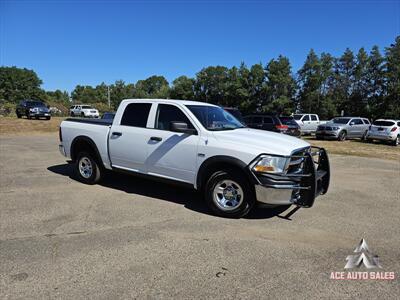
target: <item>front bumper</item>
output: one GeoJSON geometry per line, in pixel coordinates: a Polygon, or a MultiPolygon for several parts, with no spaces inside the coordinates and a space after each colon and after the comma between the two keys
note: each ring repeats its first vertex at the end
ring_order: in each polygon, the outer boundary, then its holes
{"type": "Polygon", "coordinates": [[[369,132],[366,138],[369,139],[385,141],[394,141],[397,137],[397,135],[379,134],[374,134],[369,132]]]}
{"type": "Polygon", "coordinates": [[[330,169],[328,156],[325,149],[316,147],[312,147],[303,152],[290,156],[289,168],[286,173],[282,175],[270,174],[257,174],[253,173],[256,179],[257,183],[255,188],[256,192],[257,201],[269,205],[287,205],[294,204],[303,207],[312,207],[317,196],[325,194],[328,191],[330,179],[330,169]],[[314,160],[316,156],[318,160],[314,160]]]}
{"type": "Polygon", "coordinates": [[[321,137],[329,139],[330,138],[334,139],[338,138],[339,134],[340,131],[331,131],[321,130],[317,130],[315,134],[317,138],[321,138],[321,137]]]}
{"type": "Polygon", "coordinates": [[[29,116],[32,117],[51,117],[51,114],[50,113],[42,112],[29,112],[29,116]]]}

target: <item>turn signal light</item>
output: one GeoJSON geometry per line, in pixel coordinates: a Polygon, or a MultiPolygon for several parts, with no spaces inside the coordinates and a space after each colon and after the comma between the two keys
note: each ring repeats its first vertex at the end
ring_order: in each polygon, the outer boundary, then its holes
{"type": "Polygon", "coordinates": [[[275,170],[273,166],[268,166],[258,165],[260,166],[255,166],[254,169],[256,172],[273,172],[275,170]]]}

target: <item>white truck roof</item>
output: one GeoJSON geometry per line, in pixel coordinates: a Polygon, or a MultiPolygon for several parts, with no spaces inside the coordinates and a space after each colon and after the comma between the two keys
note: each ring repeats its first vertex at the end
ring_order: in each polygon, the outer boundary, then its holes
{"type": "Polygon", "coordinates": [[[173,103],[185,105],[197,105],[210,106],[217,107],[217,105],[212,104],[204,102],[194,101],[187,100],[167,99],[125,99],[120,103],[126,102],[130,102],[128,103],[134,102],[138,102],[149,101],[147,102],[173,103]]]}

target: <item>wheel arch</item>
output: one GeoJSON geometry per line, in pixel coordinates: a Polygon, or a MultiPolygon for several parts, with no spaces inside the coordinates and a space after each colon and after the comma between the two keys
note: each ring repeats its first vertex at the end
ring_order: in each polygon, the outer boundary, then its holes
{"type": "Polygon", "coordinates": [[[94,157],[102,167],[103,163],[100,154],[97,147],[95,143],[90,137],[84,136],[78,136],[73,139],[73,140],[71,144],[70,151],[71,161],[76,161],[78,153],[82,151],[86,151],[94,155],[94,157]]]}
{"type": "Polygon", "coordinates": [[[237,158],[230,156],[221,155],[217,155],[209,158],[204,161],[201,165],[198,170],[195,185],[196,190],[202,190],[206,184],[207,181],[211,175],[215,172],[219,170],[233,169],[237,171],[242,173],[251,184],[256,182],[254,177],[249,169],[247,164],[237,158]]]}

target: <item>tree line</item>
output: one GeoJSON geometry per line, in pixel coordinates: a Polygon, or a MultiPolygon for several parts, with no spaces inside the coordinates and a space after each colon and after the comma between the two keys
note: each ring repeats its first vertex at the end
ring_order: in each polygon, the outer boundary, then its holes
{"type": "Polygon", "coordinates": [[[303,66],[294,74],[289,59],[281,55],[271,60],[265,65],[259,63],[249,67],[242,63],[231,68],[223,66],[209,66],[199,71],[194,78],[180,76],[170,83],[162,76],[153,76],[135,83],[129,83],[119,80],[109,86],[104,83],[94,86],[77,85],[70,95],[62,91],[45,91],[39,87],[42,83],[34,71],[12,67],[0,67],[0,99],[10,102],[16,102],[22,99],[30,98],[61,102],[69,106],[71,97],[74,103],[89,103],[106,104],[108,100],[108,88],[110,88],[111,109],[116,109],[121,100],[128,98],[166,98],[204,101],[220,105],[239,108],[243,113],[264,112],[290,114],[294,112],[317,113],[324,119],[343,114],[364,116],[374,119],[378,117],[400,118],[400,36],[395,39],[394,43],[384,49],[383,52],[375,45],[369,53],[363,47],[355,53],[347,48],[341,56],[335,57],[328,53],[317,54],[312,48],[309,52],[303,66]]]}

